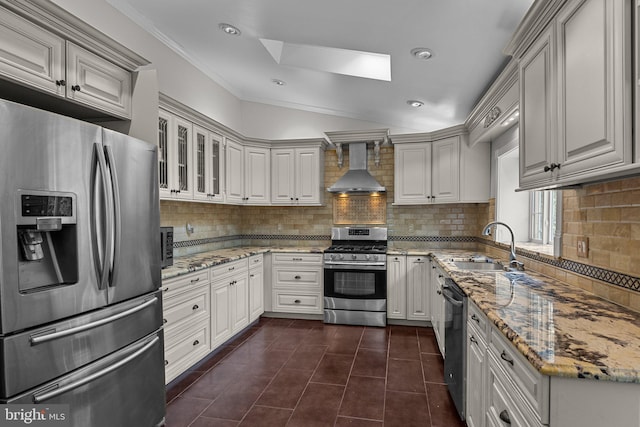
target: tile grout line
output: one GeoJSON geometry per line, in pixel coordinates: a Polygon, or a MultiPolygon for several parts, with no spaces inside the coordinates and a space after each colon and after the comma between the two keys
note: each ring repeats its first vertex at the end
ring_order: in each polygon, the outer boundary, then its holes
{"type": "Polygon", "coordinates": [[[340,410],[342,406],[346,392],[348,386],[358,353],[366,327],[363,327],[355,352],[347,378],[344,388],[343,392],[333,425],[335,426],[337,422],[339,416],[340,410]]]}
{"type": "Polygon", "coordinates": [[[431,427],[433,423],[430,401],[428,390],[426,385],[425,370],[425,366],[423,362],[423,354],[421,350],[420,337],[417,327],[416,330],[417,340],[420,362],[422,374],[422,379],[425,396],[427,405],[427,409],[429,416],[429,421],[431,427]]]}
{"type": "MultiPolygon", "coordinates": [[[[269,382],[264,388],[260,394],[256,399],[251,406],[245,413],[241,419],[238,423],[239,426],[243,422],[246,417],[256,405],[256,404],[281,371],[289,360],[293,357],[293,355],[302,344],[298,343],[294,350],[291,353],[291,354],[274,375],[272,379],[269,382]]],[[[267,346],[263,351],[265,351],[273,345],[277,340],[277,339],[267,346]]],[[[295,320],[288,325],[283,329],[291,328],[291,325],[295,323],[295,320]]],[[[310,333],[311,329],[309,328],[306,334],[310,333]]],[[[292,412],[289,419],[293,413],[293,410],[292,412]]],[[[281,409],[286,409],[284,408],[278,408],[281,409]]]]}
{"type": "MultiPolygon", "coordinates": [[[[308,381],[298,399],[285,425],[289,423],[302,398],[304,394],[308,388],[309,384],[312,382],[311,380],[317,371],[318,368],[324,357],[327,353],[328,346],[327,345],[327,349],[324,350],[322,356],[319,360],[310,376],[308,381]]],[[[334,331],[334,335],[335,333],[337,331],[334,331]]]]}

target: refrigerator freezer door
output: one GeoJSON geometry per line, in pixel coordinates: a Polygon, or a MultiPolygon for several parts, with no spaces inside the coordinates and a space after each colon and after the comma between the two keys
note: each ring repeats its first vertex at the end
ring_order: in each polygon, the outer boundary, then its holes
{"type": "Polygon", "coordinates": [[[125,300],[158,289],[161,283],[161,269],[159,211],[159,197],[157,181],[157,146],[105,129],[103,135],[103,141],[107,165],[111,172],[114,201],[114,247],[112,271],[108,289],[110,304],[125,300]]]}
{"type": "Polygon", "coordinates": [[[0,366],[4,374],[0,376],[0,398],[7,398],[44,383],[97,360],[155,331],[162,323],[162,301],[160,291],[152,294],[67,320],[0,338],[0,366]]]}
{"type": "MultiPolygon", "coordinates": [[[[96,244],[91,232],[92,224],[89,214],[92,205],[91,188],[95,157],[94,143],[102,140],[102,129],[94,125],[6,101],[0,100],[0,139],[2,146],[0,161],[0,261],[0,332],[4,334],[65,318],[104,306],[107,302],[106,293],[97,288],[97,268],[94,260],[96,244]],[[41,233],[44,241],[49,242],[64,234],[69,236],[57,251],[54,244],[42,244],[45,259],[29,260],[22,255],[19,240],[18,216],[22,215],[21,196],[32,192],[43,194],[54,191],[67,206],[71,205],[76,224],[65,224],[68,212],[54,212],[60,219],[62,231],[51,230],[41,233]],[[56,285],[40,286],[31,279],[52,276],[56,285]],[[47,270],[44,266],[47,261],[52,267],[47,270]]],[[[49,217],[42,220],[53,221],[57,219],[49,217]]],[[[46,284],[46,280],[38,280],[46,284]]]]}
{"type": "Polygon", "coordinates": [[[165,412],[165,398],[163,356],[163,331],[159,330],[119,351],[103,358],[94,363],[49,383],[3,402],[17,404],[68,404],[70,411],[70,425],[75,426],[108,427],[119,426],[157,426],[163,421],[165,412]]]}

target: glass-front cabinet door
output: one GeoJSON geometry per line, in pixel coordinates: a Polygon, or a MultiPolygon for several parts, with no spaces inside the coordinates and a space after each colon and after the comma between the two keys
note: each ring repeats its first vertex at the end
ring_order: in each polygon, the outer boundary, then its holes
{"type": "Polygon", "coordinates": [[[194,156],[193,178],[194,188],[193,198],[199,200],[214,202],[224,202],[221,183],[222,155],[222,137],[201,127],[194,126],[193,130],[194,136],[193,156],[194,156]]]}
{"type": "Polygon", "coordinates": [[[158,125],[158,164],[159,194],[161,199],[192,199],[194,192],[193,152],[192,125],[189,121],[160,109],[158,125]]]}

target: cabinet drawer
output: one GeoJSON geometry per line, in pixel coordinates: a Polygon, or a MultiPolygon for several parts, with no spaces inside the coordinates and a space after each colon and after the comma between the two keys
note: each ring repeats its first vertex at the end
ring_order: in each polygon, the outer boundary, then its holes
{"type": "Polygon", "coordinates": [[[489,347],[489,351],[498,362],[500,367],[509,379],[515,384],[515,388],[521,393],[523,397],[537,415],[544,423],[548,418],[548,396],[549,390],[548,377],[542,375],[534,369],[528,361],[515,349],[513,345],[502,336],[501,332],[492,327],[489,347]]]}
{"type": "Polygon", "coordinates": [[[208,283],[207,285],[196,288],[189,292],[182,293],[173,297],[169,297],[164,300],[163,321],[165,330],[168,334],[173,328],[178,327],[182,324],[189,321],[197,321],[197,319],[204,317],[208,319],[210,312],[209,306],[210,300],[210,289],[208,283]]]}
{"type": "Polygon", "coordinates": [[[239,260],[233,261],[211,268],[211,279],[216,281],[224,277],[233,275],[241,273],[248,269],[248,259],[244,258],[239,260]]]}
{"type": "Polygon", "coordinates": [[[323,255],[314,253],[273,253],[272,258],[274,265],[281,264],[309,264],[322,265],[322,259],[323,255]]]}
{"type": "Polygon", "coordinates": [[[468,310],[468,323],[476,327],[477,333],[486,343],[488,340],[488,335],[491,331],[491,327],[488,319],[484,313],[469,299],[468,310]]]}
{"type": "Polygon", "coordinates": [[[302,286],[320,289],[322,283],[323,271],[321,268],[313,269],[309,268],[305,269],[283,268],[274,268],[274,277],[273,288],[298,288],[302,286]]]}
{"type": "Polygon", "coordinates": [[[195,286],[209,283],[209,270],[207,269],[202,270],[202,271],[166,280],[163,280],[162,285],[163,297],[163,301],[174,294],[178,291],[185,291],[195,286]]]}
{"type": "Polygon", "coordinates": [[[176,335],[168,333],[165,342],[165,370],[166,382],[170,381],[179,375],[210,352],[210,344],[209,340],[210,332],[210,328],[208,318],[176,335]]]}
{"type": "Polygon", "coordinates": [[[512,399],[513,395],[500,380],[501,370],[495,364],[493,359],[489,357],[489,390],[487,406],[487,417],[491,419],[493,424],[501,426],[505,425],[509,425],[513,427],[526,427],[536,425],[528,423],[520,409],[512,399]]]}
{"type": "Polygon", "coordinates": [[[264,266],[263,265],[263,261],[264,257],[263,254],[253,255],[248,258],[248,264],[249,268],[260,267],[264,266]]]}
{"type": "Polygon", "coordinates": [[[274,291],[273,312],[289,312],[315,314],[322,314],[322,298],[320,293],[293,293],[277,291],[274,291]]]}

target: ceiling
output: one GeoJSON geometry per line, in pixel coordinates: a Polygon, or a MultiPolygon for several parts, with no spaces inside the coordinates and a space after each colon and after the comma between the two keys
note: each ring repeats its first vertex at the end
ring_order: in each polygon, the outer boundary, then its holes
{"type": "Polygon", "coordinates": [[[106,0],[179,53],[223,87],[242,100],[334,115],[379,123],[392,128],[422,132],[431,131],[463,123],[476,102],[508,60],[502,51],[533,0],[306,0],[106,0]],[[325,60],[306,66],[284,59],[276,62],[279,42],[307,47],[344,49],[391,55],[391,81],[337,74],[320,69],[325,60]],[[416,47],[430,48],[434,55],[428,60],[417,59],[409,52],[416,47]],[[241,31],[240,36],[231,36],[220,30],[219,23],[229,23],[241,31]],[[420,100],[425,104],[418,108],[407,105],[408,100],[420,100]],[[273,78],[286,82],[281,87],[273,83],[273,78]],[[276,40],[268,43],[269,51],[260,39],[276,40]]]}

